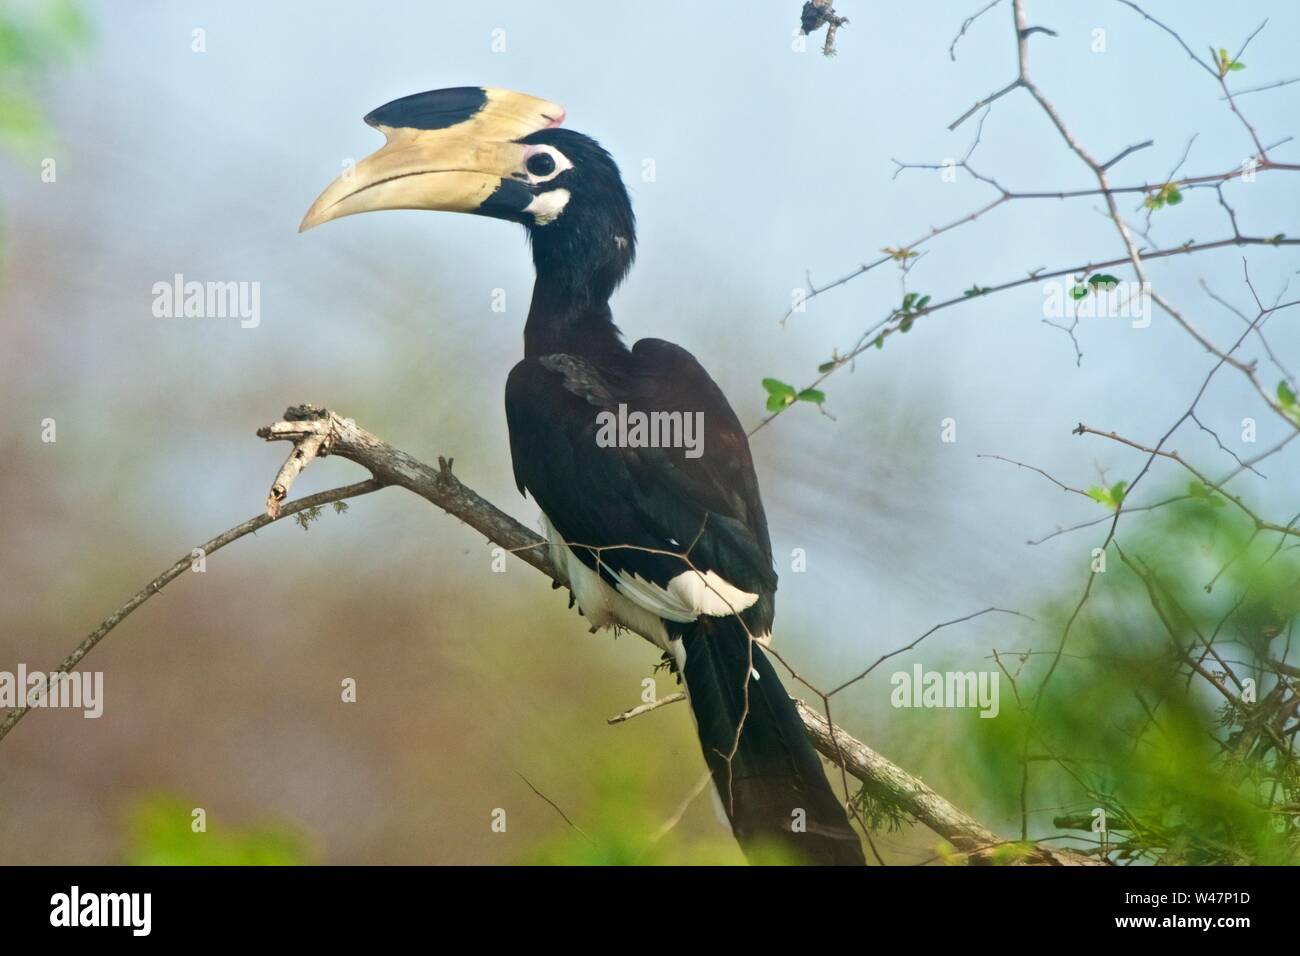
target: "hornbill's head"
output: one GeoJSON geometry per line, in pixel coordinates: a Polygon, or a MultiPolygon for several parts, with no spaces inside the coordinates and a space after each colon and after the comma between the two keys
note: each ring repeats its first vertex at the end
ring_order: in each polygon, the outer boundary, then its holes
{"type": "Polygon", "coordinates": [[[425,209],[474,213],[520,223],[528,230],[539,275],[571,278],[573,283],[609,293],[630,267],[635,247],[634,216],[616,164],[594,139],[559,127],[566,114],[560,105],[530,96],[496,88],[462,87],[409,95],[380,107],[365,117],[365,122],[385,133],[386,145],[345,172],[320,195],[302,221],[300,232],[342,216],[382,209],[425,209]]]}

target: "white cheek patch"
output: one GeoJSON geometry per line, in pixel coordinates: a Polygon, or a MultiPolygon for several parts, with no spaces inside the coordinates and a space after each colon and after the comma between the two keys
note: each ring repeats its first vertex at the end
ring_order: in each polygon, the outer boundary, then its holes
{"type": "Polygon", "coordinates": [[[537,225],[546,225],[553,221],[563,212],[570,198],[570,190],[559,188],[540,193],[533,198],[524,211],[532,214],[537,225]]]}

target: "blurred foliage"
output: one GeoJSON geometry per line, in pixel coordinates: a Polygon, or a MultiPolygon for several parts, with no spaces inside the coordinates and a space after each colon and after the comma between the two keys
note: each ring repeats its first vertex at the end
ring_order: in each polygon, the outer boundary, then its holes
{"type": "MultiPolygon", "coordinates": [[[[520,862],[531,865],[736,865],[745,863],[728,828],[720,820],[712,835],[677,838],[676,828],[670,825],[675,808],[667,808],[655,796],[654,773],[643,764],[619,763],[589,770],[596,789],[590,801],[576,813],[565,810],[574,825],[545,840],[528,852],[520,862]]],[[[759,851],[753,861],[761,865],[788,865],[796,862],[775,848],[768,852],[759,851]]],[[[690,801],[712,802],[711,784],[690,801]]],[[[698,769],[703,774],[702,760],[698,769]]]]}
{"type": "MultiPolygon", "coordinates": [[[[1059,661],[1055,650],[1079,599],[1069,594],[1037,617],[1045,625],[1038,649],[997,650],[1005,686],[999,718],[957,722],[952,750],[972,754],[970,783],[990,816],[1016,820],[1025,808],[1028,839],[1063,838],[1117,862],[1201,865],[1300,863],[1300,773],[1293,748],[1300,724],[1292,635],[1300,604],[1300,547],[1264,531],[1214,489],[1201,487],[1141,518],[1107,550],[1107,564],[1071,627],[1059,661]],[[1104,813],[1106,833],[1094,828],[1099,813],[1104,813]]],[[[699,829],[700,805],[714,799],[707,786],[688,801],[692,823],[679,823],[687,809],[664,797],[666,767],[623,759],[583,769],[593,791],[580,805],[559,808],[567,818],[517,861],[529,865],[724,865],[744,862],[724,824],[699,829]]],[[[312,861],[310,843],[290,828],[266,825],[191,832],[191,805],[173,797],[145,800],[132,813],[126,861],[139,864],[296,864],[312,861]]],[[[895,808],[860,791],[855,806],[875,832],[896,832],[912,823],[895,808]]],[[[1014,864],[1033,844],[1016,841],[995,849],[989,863],[1014,864]]],[[[935,861],[964,865],[967,857],[939,843],[935,861]]],[[[798,862],[773,851],[764,862],[779,865],[798,862]]],[[[686,784],[678,771],[671,792],[686,784]]]]}
{"type": "Polygon", "coordinates": [[[285,826],[264,824],[241,828],[216,825],[208,818],[206,832],[193,832],[193,805],[172,796],[154,796],[140,800],[129,813],[124,861],[127,865],[205,865],[209,866],[284,865],[300,865],[314,862],[314,855],[306,838],[298,832],[285,826]]]}
{"type": "Polygon", "coordinates": [[[90,39],[90,27],[80,5],[72,0],[42,0],[34,3],[8,2],[0,9],[0,149],[21,156],[31,155],[39,145],[48,140],[49,133],[38,98],[41,78],[52,68],[65,64],[75,52],[84,47],[90,39]]]}
{"type": "MultiPolygon", "coordinates": [[[[76,0],[41,0],[34,2],[7,1],[0,8],[0,153],[26,160],[40,155],[39,148],[50,143],[50,134],[38,97],[41,77],[52,68],[67,62],[75,52],[87,44],[91,33],[88,21],[76,0]]],[[[0,253],[2,257],[6,235],[5,218],[0,208],[0,253]]]]}
{"type": "Polygon", "coordinates": [[[1045,623],[1043,651],[999,653],[1001,667],[1016,691],[998,719],[964,723],[976,764],[977,783],[999,812],[1015,819],[1028,807],[1028,834],[1053,836],[1072,832],[1115,862],[1206,865],[1300,863],[1300,780],[1294,748],[1300,717],[1293,634],[1300,605],[1300,548],[1293,538],[1258,530],[1253,519],[1208,488],[1147,515],[1107,550],[1106,561],[1057,661],[1056,649],[1079,600],[1077,593],[1040,617],[1045,623]],[[1102,811],[1108,824],[1105,846],[1094,822],[1102,811]]]}

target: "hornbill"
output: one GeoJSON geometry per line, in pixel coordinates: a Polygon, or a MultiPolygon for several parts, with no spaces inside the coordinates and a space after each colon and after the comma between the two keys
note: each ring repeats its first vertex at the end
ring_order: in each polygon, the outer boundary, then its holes
{"type": "Polygon", "coordinates": [[[718,386],[689,351],[661,339],[643,339],[627,348],[613,322],[608,300],[634,261],[634,215],[616,163],[594,139],[559,127],[566,114],[558,104],[503,89],[464,87],[414,94],[378,107],[364,120],[385,134],[386,144],[328,186],[304,217],[301,231],[343,216],[380,209],[423,209],[468,212],[519,223],[527,230],[537,275],[524,333],[524,357],[509,374],[504,397],[517,487],[539,504],[555,564],[566,573],[574,599],[593,627],[626,627],[653,641],[684,680],[705,758],[734,835],[751,859],[762,846],[814,864],[863,864],[861,845],[830,785],[795,708],[762,647],[770,639],[777,582],[765,516],[745,431],[718,386]],[[614,415],[632,427],[609,429],[614,415]],[[688,445],[690,423],[701,427],[688,445]]]}

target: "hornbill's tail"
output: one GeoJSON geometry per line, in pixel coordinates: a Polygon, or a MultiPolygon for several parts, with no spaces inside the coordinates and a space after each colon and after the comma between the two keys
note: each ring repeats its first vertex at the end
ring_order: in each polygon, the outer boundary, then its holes
{"type": "Polygon", "coordinates": [[[800,862],[827,865],[864,865],[861,842],[849,823],[843,806],[832,790],[795,707],[767,657],[736,617],[702,617],[685,627],[681,638],[685,652],[684,677],[704,753],[713,780],[738,842],[751,859],[764,847],[800,862]]]}

